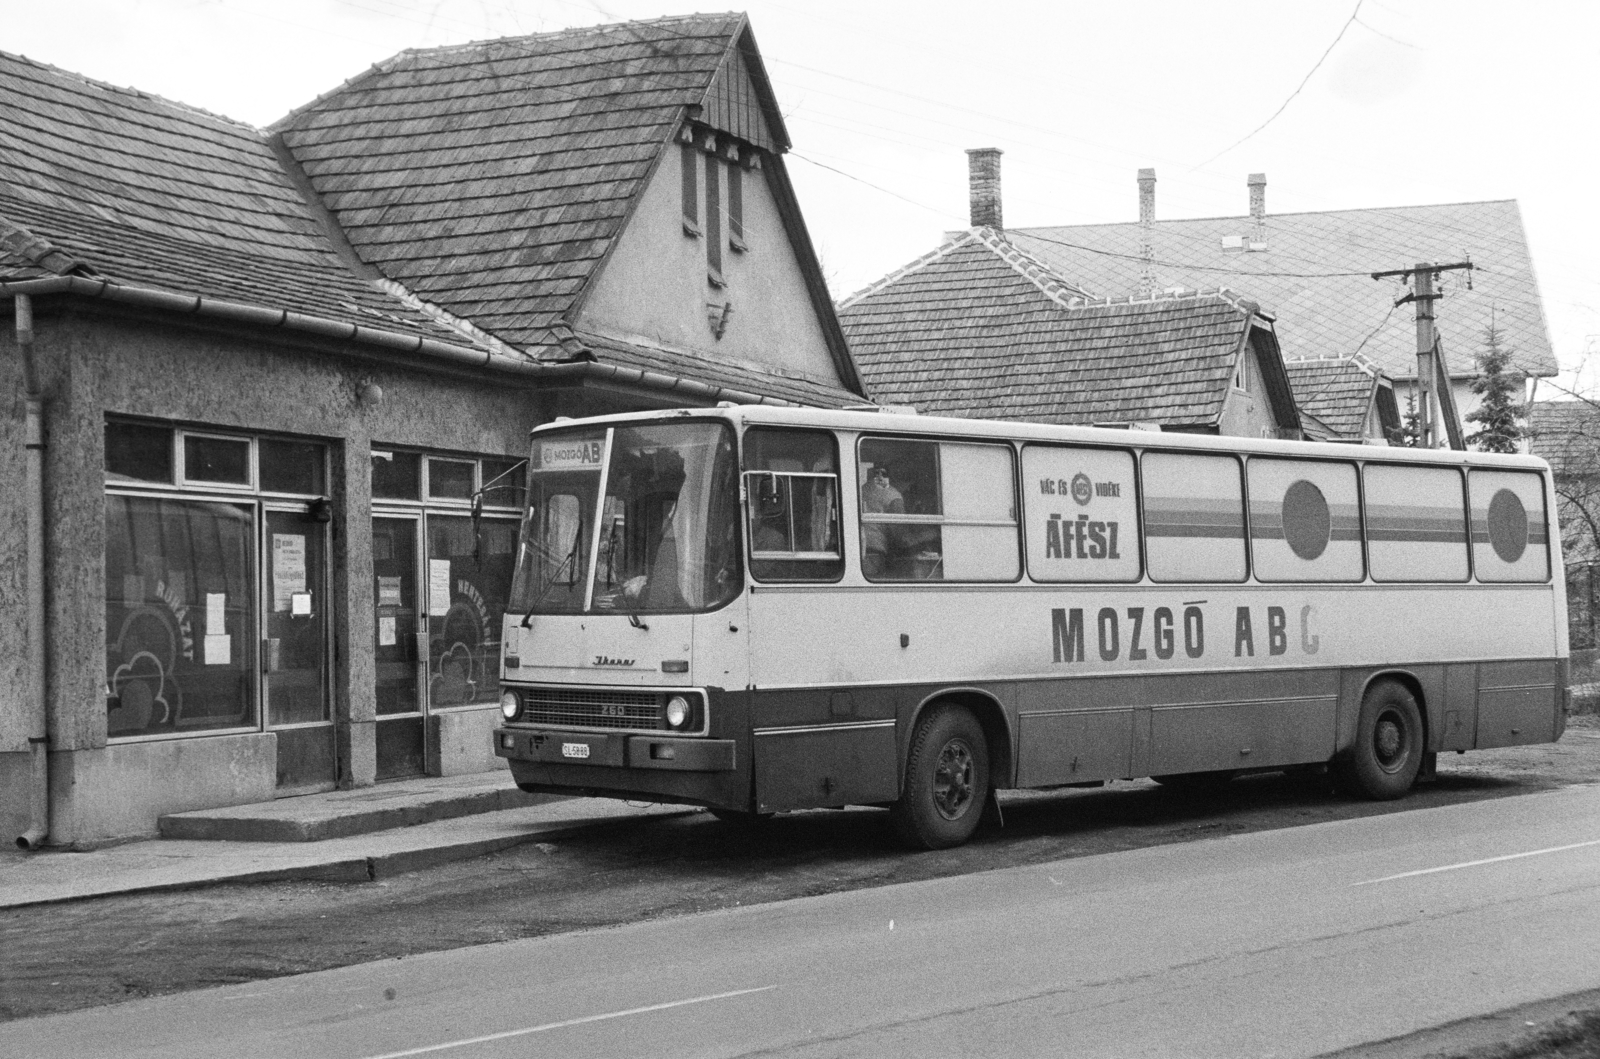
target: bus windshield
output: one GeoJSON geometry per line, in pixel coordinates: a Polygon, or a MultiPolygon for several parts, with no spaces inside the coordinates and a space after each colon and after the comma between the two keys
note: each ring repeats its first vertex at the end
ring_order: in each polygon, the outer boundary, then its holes
{"type": "Polygon", "coordinates": [[[723,423],[675,422],[538,434],[533,445],[519,559],[509,609],[517,613],[661,613],[711,610],[736,597],[742,587],[738,540],[738,476],[731,429],[723,423]]]}

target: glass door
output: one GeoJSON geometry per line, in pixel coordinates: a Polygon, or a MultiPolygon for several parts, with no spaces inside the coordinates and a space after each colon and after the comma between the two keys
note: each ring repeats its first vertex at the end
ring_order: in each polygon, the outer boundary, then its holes
{"type": "Polygon", "coordinates": [[[419,521],[418,517],[380,516],[373,519],[372,549],[374,574],[375,640],[374,646],[377,728],[377,779],[382,780],[424,775],[426,762],[426,731],[421,690],[427,654],[418,647],[426,634],[421,624],[422,585],[419,580],[419,521]]]}
{"type": "Polygon", "coordinates": [[[332,785],[336,778],[334,736],[329,707],[327,579],[326,564],[328,525],[309,518],[305,504],[266,509],[262,567],[265,572],[262,654],[263,689],[268,726],[277,733],[277,780],[279,788],[332,785]]]}

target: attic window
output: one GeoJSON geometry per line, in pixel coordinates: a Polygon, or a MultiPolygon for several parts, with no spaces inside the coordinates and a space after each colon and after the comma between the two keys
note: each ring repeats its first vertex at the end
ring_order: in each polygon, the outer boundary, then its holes
{"type": "Polygon", "coordinates": [[[707,275],[710,285],[718,289],[726,285],[722,272],[722,249],[720,191],[721,166],[715,152],[707,154],[705,169],[707,275]]]}
{"type": "Polygon", "coordinates": [[[728,240],[731,250],[742,253],[747,251],[743,221],[742,194],[742,170],[739,157],[740,151],[737,145],[729,144],[723,155],[729,163],[727,173],[728,185],[727,196],[728,240]]]}
{"type": "Polygon", "coordinates": [[[684,142],[680,145],[682,168],[682,224],[684,235],[697,238],[702,234],[698,219],[698,152],[692,142],[684,142]]]}

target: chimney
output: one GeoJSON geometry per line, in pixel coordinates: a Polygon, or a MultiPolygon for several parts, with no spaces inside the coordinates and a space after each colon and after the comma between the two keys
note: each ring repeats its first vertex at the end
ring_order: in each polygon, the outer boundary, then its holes
{"type": "Polygon", "coordinates": [[[967,149],[969,160],[969,198],[970,226],[1003,229],[1000,180],[1000,157],[1003,152],[997,148],[967,149]]]}
{"type": "Polygon", "coordinates": [[[1148,225],[1154,222],[1155,216],[1155,191],[1156,177],[1154,168],[1143,168],[1138,171],[1139,197],[1139,217],[1141,225],[1148,225]]]}
{"type": "Polygon", "coordinates": [[[1253,173],[1248,176],[1249,198],[1249,211],[1251,217],[1259,227],[1264,218],[1265,214],[1265,198],[1266,178],[1264,173],[1253,173]]]}
{"type": "Polygon", "coordinates": [[[1155,216],[1155,189],[1156,177],[1154,168],[1143,168],[1138,171],[1138,181],[1140,192],[1140,227],[1141,231],[1140,256],[1143,263],[1138,294],[1141,299],[1154,298],[1156,285],[1152,228],[1155,216]]]}

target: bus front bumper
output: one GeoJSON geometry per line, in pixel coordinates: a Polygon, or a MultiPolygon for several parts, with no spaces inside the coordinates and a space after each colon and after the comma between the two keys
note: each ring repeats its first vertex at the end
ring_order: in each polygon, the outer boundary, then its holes
{"type": "Polygon", "coordinates": [[[614,733],[595,733],[500,727],[494,731],[495,755],[514,761],[537,763],[696,772],[731,772],[736,768],[735,743],[731,740],[614,733]]]}

